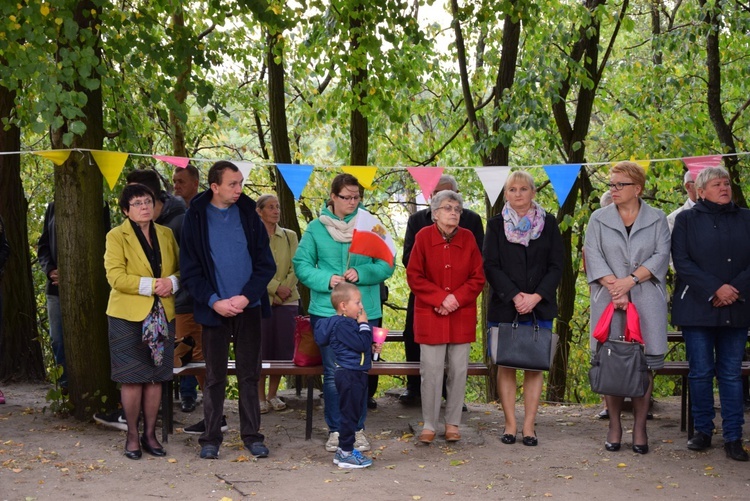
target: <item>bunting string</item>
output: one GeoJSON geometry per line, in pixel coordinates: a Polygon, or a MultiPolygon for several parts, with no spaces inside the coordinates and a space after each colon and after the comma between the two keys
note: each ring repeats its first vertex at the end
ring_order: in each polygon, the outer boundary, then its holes
{"type": "MultiPolygon", "coordinates": [[[[582,167],[597,167],[614,165],[613,161],[573,164],[548,164],[505,166],[379,166],[317,165],[320,169],[338,169],[351,174],[362,180],[363,186],[367,189],[371,188],[378,169],[387,170],[407,170],[418,185],[425,199],[428,199],[438,182],[439,178],[446,169],[473,169],[481,181],[489,200],[494,204],[501,192],[511,168],[524,169],[543,168],[557,197],[558,204],[562,205],[570,193],[582,167]]],[[[63,165],[73,151],[81,153],[89,152],[111,189],[113,189],[129,157],[152,158],[184,169],[189,162],[202,163],[215,163],[219,159],[195,158],[85,149],[55,150],[22,151],[0,152],[0,155],[15,155],[34,154],[50,160],[56,165],[63,165]]],[[[285,164],[270,162],[257,163],[241,160],[229,160],[237,165],[246,180],[253,167],[275,165],[292,192],[295,199],[299,199],[309,180],[315,166],[308,164],[285,164]]],[[[637,163],[647,170],[652,163],[681,161],[695,177],[703,168],[720,165],[724,157],[750,155],[750,151],[734,153],[672,158],[649,159],[641,160],[631,156],[630,160],[637,163]]]]}

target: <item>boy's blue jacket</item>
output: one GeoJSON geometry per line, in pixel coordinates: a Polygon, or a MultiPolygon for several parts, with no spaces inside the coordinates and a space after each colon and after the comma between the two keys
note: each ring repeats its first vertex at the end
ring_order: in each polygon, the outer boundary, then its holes
{"type": "Polygon", "coordinates": [[[350,370],[365,371],[371,369],[372,337],[372,332],[368,323],[358,323],[354,319],[340,315],[321,319],[315,325],[314,336],[316,343],[320,346],[326,346],[330,345],[334,352],[337,365],[350,370]]]}

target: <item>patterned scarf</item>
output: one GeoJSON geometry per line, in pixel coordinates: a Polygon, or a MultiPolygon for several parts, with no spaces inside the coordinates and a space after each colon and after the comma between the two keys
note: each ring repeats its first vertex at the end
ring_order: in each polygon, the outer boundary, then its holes
{"type": "Polygon", "coordinates": [[[508,241],[512,243],[517,243],[522,245],[528,247],[530,241],[539,238],[544,228],[546,213],[543,208],[534,201],[532,201],[532,206],[524,217],[520,218],[514,209],[513,210],[507,201],[502,211],[505,234],[508,241]]]}
{"type": "Polygon", "coordinates": [[[164,344],[168,337],[168,326],[165,311],[160,300],[156,298],[152,310],[143,322],[142,331],[142,341],[149,346],[151,353],[151,357],[156,367],[161,366],[163,362],[164,350],[164,344]]]}

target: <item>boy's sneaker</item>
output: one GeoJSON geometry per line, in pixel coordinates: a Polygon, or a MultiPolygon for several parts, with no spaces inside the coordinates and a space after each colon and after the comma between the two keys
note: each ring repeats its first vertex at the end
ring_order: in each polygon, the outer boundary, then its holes
{"type": "Polygon", "coordinates": [[[339,432],[330,432],[325,447],[327,452],[337,452],[338,447],[339,443],[339,432]]]}
{"type": "Polygon", "coordinates": [[[124,431],[127,431],[127,423],[124,417],[124,413],[122,409],[119,409],[110,413],[105,413],[101,412],[93,414],[93,419],[97,422],[105,426],[124,431]]]}
{"type": "Polygon", "coordinates": [[[337,449],[333,462],[336,465],[340,468],[347,469],[356,469],[365,468],[372,465],[372,460],[363,455],[355,449],[351,452],[345,455],[345,454],[341,449],[337,449]]]}
{"type": "MultiPolygon", "coordinates": [[[[183,428],[183,433],[193,434],[197,434],[199,435],[205,433],[205,423],[203,419],[201,421],[191,426],[183,428]]],[[[228,426],[226,416],[223,416],[221,423],[221,432],[228,432],[228,426]]]]}
{"type": "Polygon", "coordinates": [[[354,449],[361,452],[369,451],[371,448],[370,444],[365,435],[364,430],[360,430],[355,432],[355,436],[354,449]]]}

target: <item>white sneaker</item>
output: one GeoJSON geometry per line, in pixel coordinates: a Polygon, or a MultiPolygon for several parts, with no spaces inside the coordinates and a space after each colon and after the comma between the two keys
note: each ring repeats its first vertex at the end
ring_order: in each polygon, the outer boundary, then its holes
{"type": "Polygon", "coordinates": [[[264,414],[268,413],[271,409],[271,404],[268,402],[264,400],[259,403],[260,410],[260,414],[264,414]]]}
{"type": "Polygon", "coordinates": [[[277,396],[274,397],[268,400],[268,402],[272,408],[276,411],[280,411],[286,409],[286,404],[277,396]]]}
{"type": "Polygon", "coordinates": [[[361,452],[368,451],[371,449],[370,443],[365,435],[364,430],[359,430],[355,432],[355,436],[354,449],[361,452]]]}
{"type": "Polygon", "coordinates": [[[338,450],[339,440],[339,432],[331,432],[326,443],[325,447],[327,452],[334,452],[334,453],[338,450]]]}

